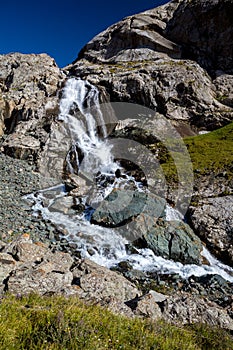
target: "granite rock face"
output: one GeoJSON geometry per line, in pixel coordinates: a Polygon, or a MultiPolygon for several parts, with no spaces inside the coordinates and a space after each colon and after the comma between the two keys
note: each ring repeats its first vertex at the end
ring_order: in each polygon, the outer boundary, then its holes
{"type": "MultiPolygon", "coordinates": [[[[151,113],[155,110],[173,123],[177,127],[188,126],[194,133],[196,130],[207,129],[211,130],[226,124],[232,119],[232,111],[230,107],[225,105],[217,99],[216,88],[207,72],[202,69],[197,63],[187,60],[175,60],[166,58],[158,61],[128,62],[122,62],[114,64],[107,64],[91,63],[85,60],[78,61],[70,68],[70,74],[80,76],[94,84],[104,87],[109,95],[111,102],[119,102],[136,103],[139,105],[148,107],[151,113]]],[[[153,114],[150,119],[153,121],[153,114]]]]}
{"type": "Polygon", "coordinates": [[[169,18],[178,6],[177,2],[171,2],[161,7],[153,9],[140,14],[128,17],[110,27],[95,37],[83,48],[79,54],[78,59],[84,58],[92,62],[111,62],[134,61],[149,59],[154,60],[168,56],[176,58],[181,58],[181,48],[173,42],[167,39],[163,34],[164,31],[169,18]]]}
{"type": "Polygon", "coordinates": [[[195,60],[205,68],[213,73],[217,70],[221,69],[223,71],[232,73],[233,55],[232,44],[232,38],[233,32],[232,23],[233,19],[232,2],[231,0],[195,0],[189,1],[187,0],[183,1],[174,1],[174,3],[179,3],[179,5],[174,12],[172,17],[169,21],[165,30],[165,35],[168,39],[173,40],[182,47],[182,57],[190,58],[195,60]]]}
{"type": "Polygon", "coordinates": [[[78,59],[84,58],[91,62],[114,62],[131,61],[154,60],[166,57],[174,58],[178,59],[182,58],[195,60],[206,69],[212,72],[220,69],[232,73],[233,54],[231,42],[233,33],[232,24],[233,16],[231,0],[213,0],[215,1],[197,0],[192,1],[186,0],[174,0],[164,5],[126,18],[110,27],[92,39],[80,52],[78,59]]]}
{"type": "Polygon", "coordinates": [[[178,1],[174,0],[160,7],[128,17],[110,27],[92,39],[81,51],[76,61],[65,69],[68,74],[84,78],[95,84],[105,88],[112,102],[130,102],[145,106],[154,110],[168,118],[177,128],[187,134],[203,129],[212,130],[224,125],[233,119],[231,98],[232,93],[227,91],[231,81],[232,50],[231,45],[232,30],[231,11],[231,1],[178,1]]]}
{"type": "Polygon", "coordinates": [[[233,266],[233,195],[220,197],[212,198],[205,198],[200,200],[197,207],[190,206],[188,215],[190,222],[194,229],[202,239],[202,240],[206,242],[208,246],[212,251],[214,253],[223,260],[232,266],[233,266]]]}
{"type": "Polygon", "coordinates": [[[26,159],[29,155],[35,157],[46,141],[49,135],[50,127],[52,121],[58,112],[58,98],[57,93],[64,79],[64,75],[57,66],[53,59],[46,54],[35,55],[35,54],[28,55],[17,53],[5,55],[0,55],[0,134],[4,133],[9,135],[3,144],[3,147],[6,154],[14,156],[18,158],[26,159]]]}

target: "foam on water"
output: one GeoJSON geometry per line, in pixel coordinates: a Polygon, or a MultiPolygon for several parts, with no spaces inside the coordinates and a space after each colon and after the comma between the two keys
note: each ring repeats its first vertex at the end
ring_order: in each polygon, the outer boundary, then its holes
{"type": "Polygon", "coordinates": [[[187,278],[193,275],[198,276],[209,274],[218,274],[228,281],[233,282],[233,268],[223,264],[213,257],[207,249],[203,247],[202,255],[209,263],[209,265],[204,264],[200,266],[192,264],[185,265],[181,263],[166,259],[155,255],[151,249],[134,249],[138,253],[128,254],[126,247],[128,241],[118,233],[117,229],[111,229],[93,225],[85,219],[83,215],[74,215],[70,216],[60,212],[49,211],[55,199],[64,197],[66,193],[62,192],[64,188],[60,185],[50,189],[41,191],[35,194],[27,195],[26,199],[32,203],[35,215],[40,212],[45,220],[49,220],[57,226],[65,230],[64,236],[68,241],[77,245],[77,249],[81,254],[82,257],[88,258],[103,266],[112,267],[123,261],[127,261],[131,264],[133,268],[144,271],[157,272],[161,274],[178,274],[183,278],[187,278]],[[45,196],[49,192],[49,201],[45,196]],[[54,195],[52,199],[51,192],[54,191],[54,195]]]}

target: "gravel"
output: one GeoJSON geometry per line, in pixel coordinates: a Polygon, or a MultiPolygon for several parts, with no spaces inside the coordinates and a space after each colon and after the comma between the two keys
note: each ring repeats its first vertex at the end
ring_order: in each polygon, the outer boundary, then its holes
{"type": "Polygon", "coordinates": [[[56,230],[50,223],[44,222],[42,218],[34,216],[31,208],[28,202],[22,198],[24,195],[29,194],[39,189],[39,175],[36,171],[35,166],[30,164],[23,160],[15,159],[0,153],[0,239],[6,242],[10,241],[14,236],[19,234],[28,233],[34,241],[53,241],[56,230]]]}

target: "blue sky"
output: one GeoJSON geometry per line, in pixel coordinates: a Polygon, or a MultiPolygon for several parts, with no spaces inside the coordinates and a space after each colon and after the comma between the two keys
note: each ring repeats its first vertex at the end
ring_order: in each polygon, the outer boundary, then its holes
{"type": "Polygon", "coordinates": [[[6,0],[1,2],[0,41],[0,54],[5,54],[11,52],[34,53],[40,53],[44,52],[52,56],[60,67],[63,67],[76,59],[78,53],[83,46],[98,33],[105,29],[110,25],[120,20],[125,16],[140,12],[157,6],[168,1],[164,0],[118,0],[114,1],[98,0],[85,0],[81,1],[77,0],[42,0],[38,1],[16,0],[6,0]]]}

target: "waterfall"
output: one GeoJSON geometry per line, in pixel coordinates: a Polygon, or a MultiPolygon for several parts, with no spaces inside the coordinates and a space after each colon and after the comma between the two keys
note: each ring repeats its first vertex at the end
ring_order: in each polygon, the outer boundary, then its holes
{"type": "MultiPolygon", "coordinates": [[[[60,104],[60,112],[58,120],[63,122],[69,131],[72,144],[72,148],[75,153],[78,147],[85,156],[79,169],[89,174],[99,171],[113,173],[116,169],[111,152],[111,148],[106,140],[107,134],[107,130],[100,106],[99,101],[99,92],[97,88],[88,82],[80,79],[72,78],[67,81],[60,104]],[[102,140],[98,134],[98,128],[100,129],[102,136],[102,140]]],[[[73,168],[68,158],[67,160],[70,171],[73,168]]],[[[76,158],[78,159],[78,154],[76,154],[76,158]]]]}
{"type": "MultiPolygon", "coordinates": [[[[100,264],[110,267],[122,261],[128,261],[134,269],[153,271],[157,271],[161,273],[177,273],[186,278],[192,275],[218,274],[233,283],[233,269],[222,264],[212,257],[204,247],[203,256],[208,259],[211,265],[185,265],[156,256],[150,249],[135,249],[133,254],[128,253],[126,247],[128,240],[121,235],[117,229],[106,228],[91,224],[83,213],[74,213],[70,215],[53,207],[57,208],[57,203],[66,198],[67,194],[64,185],[38,191],[26,197],[32,203],[35,214],[41,213],[44,219],[52,222],[64,232],[64,238],[76,246],[82,257],[87,257],[100,264]]],[[[71,161],[71,156],[66,158],[69,172],[84,173],[88,179],[96,179],[96,174],[111,177],[115,180],[104,185],[100,197],[97,201],[103,199],[115,188],[123,188],[128,181],[133,182],[138,190],[144,191],[132,176],[126,174],[120,179],[115,177],[115,173],[119,168],[122,172],[121,166],[114,161],[111,145],[107,138],[107,131],[99,100],[99,92],[97,88],[88,82],[80,79],[72,78],[67,81],[60,104],[60,112],[58,119],[69,132],[70,146],[76,166],[71,161]],[[84,156],[80,161],[80,151],[84,156]]],[[[167,205],[166,220],[182,220],[181,214],[167,205]]]]}

